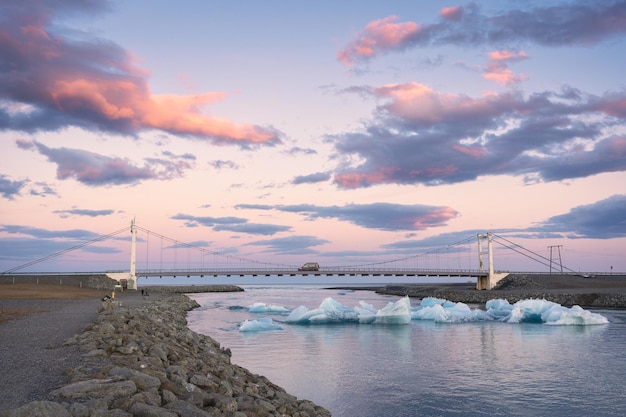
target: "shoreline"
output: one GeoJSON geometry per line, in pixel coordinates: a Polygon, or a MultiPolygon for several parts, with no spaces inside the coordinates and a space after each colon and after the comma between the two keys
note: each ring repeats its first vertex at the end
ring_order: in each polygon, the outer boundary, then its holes
{"type": "MultiPolygon", "coordinates": [[[[0,417],[42,416],[69,417],[100,415],[126,417],[145,415],[169,417],[184,416],[204,416],[245,417],[250,415],[316,417],[330,417],[330,412],[308,400],[297,398],[267,379],[231,362],[230,351],[211,338],[194,332],[187,327],[187,312],[200,306],[195,301],[177,291],[161,291],[148,287],[149,296],[142,296],[140,292],[132,290],[117,294],[114,301],[86,300],[91,303],[86,308],[99,305],[97,319],[63,342],[61,346],[50,346],[51,361],[58,361],[59,357],[68,357],[65,380],[29,380],[29,367],[35,369],[55,365],[57,362],[41,363],[36,350],[13,353],[25,359],[10,377],[4,376],[0,384],[6,401],[14,402],[0,407],[0,417]],[[19,399],[5,397],[21,393],[16,387],[21,383],[31,390],[33,385],[46,384],[52,389],[34,394],[24,391],[25,398],[19,399]]],[[[33,313],[29,324],[36,326],[42,316],[52,321],[61,309],[52,309],[45,313],[33,313]]],[[[0,324],[0,329],[19,329],[22,319],[0,324]]],[[[3,362],[13,359],[3,346],[0,356],[3,362]]],[[[34,300],[20,300],[32,305],[34,300]]],[[[19,340],[12,346],[19,350],[19,340]]]]}
{"type": "Polygon", "coordinates": [[[502,298],[512,303],[525,299],[543,299],[570,307],[574,305],[590,308],[601,308],[626,309],[626,275],[613,275],[593,277],[587,277],[556,274],[552,275],[544,274],[512,274],[502,280],[493,290],[476,290],[473,284],[389,284],[376,290],[377,293],[418,298],[432,297],[441,298],[454,302],[460,302],[472,304],[483,304],[492,299],[502,298]]]}
{"type": "MultiPolygon", "coordinates": [[[[244,417],[251,412],[272,415],[282,410],[298,416],[331,416],[330,412],[306,400],[299,400],[261,376],[255,375],[231,362],[229,352],[211,337],[198,334],[187,328],[186,312],[200,306],[184,294],[223,291],[244,291],[240,286],[230,285],[142,286],[150,296],[142,296],[140,291],[129,290],[117,295],[114,301],[101,301],[108,290],[98,289],[86,294],[85,288],[57,286],[22,288],[20,293],[18,284],[1,284],[0,313],[5,313],[15,307],[26,310],[23,315],[0,320],[0,334],[3,344],[0,354],[0,370],[3,375],[0,390],[0,417],[16,417],[32,415],[79,416],[111,412],[120,417],[148,413],[166,416],[187,415],[244,417]]],[[[582,307],[626,309],[626,275],[591,277],[536,274],[509,276],[493,290],[479,292],[472,283],[359,285],[329,286],[324,288],[374,291],[378,293],[416,298],[433,297],[473,304],[483,304],[490,299],[503,298],[513,303],[521,299],[534,298],[545,299],[566,306],[578,305],[582,307]]]]}

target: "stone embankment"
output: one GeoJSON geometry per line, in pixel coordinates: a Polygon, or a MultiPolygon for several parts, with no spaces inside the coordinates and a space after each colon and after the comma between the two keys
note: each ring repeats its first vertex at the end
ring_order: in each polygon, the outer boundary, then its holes
{"type": "Polygon", "coordinates": [[[492,290],[476,290],[474,285],[469,284],[437,285],[388,285],[377,290],[378,293],[419,298],[434,297],[445,299],[450,301],[474,304],[482,304],[492,299],[505,299],[511,303],[526,299],[543,299],[567,306],[578,305],[584,307],[609,308],[626,309],[626,276],[614,276],[599,278],[589,278],[576,276],[520,275],[511,275],[503,280],[492,290]]]}
{"type": "Polygon", "coordinates": [[[229,350],[223,348],[211,338],[194,332],[187,328],[186,312],[200,305],[182,294],[162,294],[154,299],[129,308],[116,301],[107,300],[102,303],[98,320],[65,342],[66,345],[76,345],[84,357],[84,366],[69,371],[71,382],[52,391],[47,400],[34,401],[12,410],[0,411],[0,417],[51,416],[58,417],[90,417],[94,416],[125,417],[202,417],[217,416],[232,417],[267,416],[322,417],[332,415],[328,411],[307,400],[299,400],[265,378],[231,363],[229,350]]]}
{"type": "Polygon", "coordinates": [[[218,292],[239,292],[244,291],[241,287],[234,285],[226,285],[215,284],[211,285],[160,285],[140,286],[139,290],[143,289],[148,292],[169,293],[195,293],[218,292]]]}

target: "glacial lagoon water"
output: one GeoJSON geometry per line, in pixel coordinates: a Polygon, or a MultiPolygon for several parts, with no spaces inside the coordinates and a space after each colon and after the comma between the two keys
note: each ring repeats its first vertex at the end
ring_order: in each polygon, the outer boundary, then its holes
{"type": "Polygon", "coordinates": [[[626,311],[570,309],[536,300],[514,305],[497,301],[486,306],[454,304],[435,299],[419,300],[377,294],[371,291],[329,290],[311,286],[244,286],[245,292],[193,294],[201,307],[188,314],[190,329],[210,336],[232,351],[233,362],[268,378],[299,398],[312,400],[330,410],[335,417],[428,416],[626,416],[626,311]],[[403,318],[408,305],[410,319],[403,318]]]}

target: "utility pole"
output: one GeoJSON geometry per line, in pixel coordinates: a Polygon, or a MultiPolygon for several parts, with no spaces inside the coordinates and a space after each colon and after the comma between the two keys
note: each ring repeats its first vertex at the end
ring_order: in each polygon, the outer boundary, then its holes
{"type": "Polygon", "coordinates": [[[549,274],[551,275],[552,271],[553,257],[553,249],[557,248],[559,264],[560,268],[560,272],[563,273],[562,259],[561,256],[561,249],[564,245],[551,245],[549,246],[548,247],[550,256],[549,261],[549,274]]]}

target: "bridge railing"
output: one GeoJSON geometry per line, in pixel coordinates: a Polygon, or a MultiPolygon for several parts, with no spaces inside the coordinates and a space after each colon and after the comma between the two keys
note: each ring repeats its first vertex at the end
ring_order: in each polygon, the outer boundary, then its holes
{"type": "Polygon", "coordinates": [[[300,275],[408,275],[474,276],[487,274],[486,272],[470,269],[440,269],[426,268],[422,269],[408,268],[369,268],[347,267],[324,267],[317,270],[300,270],[297,268],[294,267],[290,268],[203,268],[169,269],[146,269],[136,270],[136,276],[156,276],[160,275],[164,276],[185,275],[193,276],[212,275],[279,275],[283,274],[300,275]]]}

